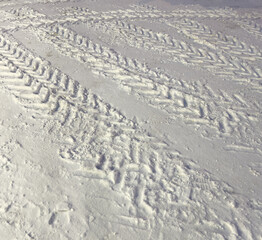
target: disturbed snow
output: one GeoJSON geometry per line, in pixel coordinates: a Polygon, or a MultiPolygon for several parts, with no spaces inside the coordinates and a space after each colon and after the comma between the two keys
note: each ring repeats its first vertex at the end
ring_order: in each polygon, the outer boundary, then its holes
{"type": "Polygon", "coordinates": [[[262,108],[262,15],[261,4],[254,0],[248,2],[202,1],[195,2],[163,1],[120,1],[29,0],[11,1],[0,1],[0,214],[0,240],[17,239],[181,239],[262,239],[262,124],[261,120],[262,108]]]}

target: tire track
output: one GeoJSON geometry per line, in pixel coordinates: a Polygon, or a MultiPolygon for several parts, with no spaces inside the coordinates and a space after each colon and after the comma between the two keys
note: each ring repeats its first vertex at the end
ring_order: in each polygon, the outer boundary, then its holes
{"type": "MultiPolygon", "coordinates": [[[[139,128],[136,123],[129,120],[88,90],[83,88],[69,77],[53,67],[46,61],[34,55],[18,43],[12,37],[5,34],[0,37],[0,55],[1,81],[18,99],[23,106],[31,108],[47,121],[45,125],[50,134],[58,140],[65,139],[65,142],[59,152],[62,159],[69,161],[73,164],[79,164],[79,169],[76,174],[83,177],[103,179],[108,182],[111,187],[120,194],[130,197],[130,218],[117,216],[117,221],[124,221],[123,224],[145,229],[153,227],[155,223],[164,221],[177,229],[187,224],[191,225],[192,232],[197,232],[206,238],[204,231],[193,223],[204,219],[208,223],[203,225],[203,229],[210,228],[221,233],[221,226],[227,224],[235,228],[235,221],[230,222],[222,216],[212,214],[210,219],[205,218],[207,207],[219,209],[230,209],[230,217],[240,217],[245,225],[251,226],[248,220],[243,217],[240,208],[244,211],[247,206],[244,199],[236,210],[231,207],[236,197],[232,192],[229,186],[219,181],[213,180],[208,173],[202,171],[187,159],[183,158],[179,153],[170,150],[167,144],[139,128]],[[189,217],[182,219],[181,214],[189,217]],[[210,196],[212,196],[212,204],[210,204],[210,196]]],[[[241,226],[238,227],[252,236],[252,231],[241,226]]],[[[225,229],[223,233],[227,236],[233,236],[234,232],[229,232],[225,229]]]]}
{"type": "Polygon", "coordinates": [[[180,9],[171,11],[167,11],[157,10],[156,8],[145,5],[132,5],[130,9],[112,11],[99,13],[99,12],[92,11],[87,8],[75,7],[66,9],[66,13],[64,15],[64,22],[61,18],[60,24],[69,22],[73,23],[78,23],[88,18],[94,18],[98,21],[107,21],[119,20],[117,21],[126,20],[161,20],[161,21],[170,19],[171,20],[179,18],[192,20],[201,18],[204,19],[218,19],[216,20],[225,19],[234,22],[244,29],[246,31],[254,35],[258,39],[262,40],[262,27],[252,19],[262,18],[260,14],[244,14],[244,16],[239,16],[239,13],[230,8],[221,9],[198,9],[197,11],[194,9],[180,9]]]}
{"type": "Polygon", "coordinates": [[[45,17],[45,15],[40,13],[32,8],[27,6],[23,6],[25,7],[18,8],[14,8],[8,11],[9,13],[14,15],[17,19],[21,20],[26,19],[38,18],[45,17]]]}
{"type": "Polygon", "coordinates": [[[13,19],[15,17],[13,16],[9,13],[3,10],[0,10],[0,13],[1,17],[0,22],[4,22],[10,19],[13,19]]]}
{"type": "MultiPolygon", "coordinates": [[[[51,4],[65,2],[73,2],[76,0],[39,0],[35,1],[25,0],[27,1],[23,1],[24,6],[25,5],[30,4],[28,5],[32,4],[36,4],[38,3],[45,4],[51,4]]],[[[17,5],[21,5],[21,3],[16,2],[18,1],[13,1],[11,2],[11,0],[7,0],[10,1],[10,2],[5,1],[6,2],[0,2],[0,7],[8,7],[17,5]]]]}
{"type": "Polygon", "coordinates": [[[117,10],[112,11],[100,12],[93,11],[87,8],[79,7],[71,7],[61,10],[66,18],[67,16],[82,19],[89,17],[94,16],[98,19],[105,21],[114,20],[122,20],[126,19],[127,20],[138,19],[142,20],[149,19],[166,19],[178,17],[203,18],[222,18],[237,17],[237,13],[232,11],[231,9],[199,9],[198,11],[189,9],[183,10],[185,9],[180,9],[171,11],[167,11],[159,10],[153,7],[148,6],[130,5],[130,8],[117,10]]]}
{"type": "MultiPolygon", "coordinates": [[[[9,20],[15,21],[16,25],[17,26],[25,28],[29,27],[30,25],[37,26],[43,24],[55,22],[64,23],[71,22],[69,23],[74,23],[85,19],[87,15],[90,17],[98,17],[106,21],[109,20],[120,17],[125,18],[139,18],[144,12],[142,9],[139,13],[137,10],[132,9],[112,11],[107,12],[103,13],[96,12],[91,10],[78,7],[74,7],[73,10],[66,9],[60,10],[61,14],[53,16],[50,18],[29,7],[23,7],[19,8],[14,8],[8,11],[9,14],[13,14],[13,17],[9,20]]],[[[154,14],[147,10],[148,17],[154,17],[154,14]]]]}
{"type": "Polygon", "coordinates": [[[107,23],[86,20],[90,26],[94,26],[109,33],[116,32],[121,39],[123,41],[133,47],[137,48],[141,48],[152,51],[152,50],[156,51],[160,54],[168,56],[174,61],[177,61],[187,65],[188,64],[213,72],[217,75],[226,79],[231,78],[244,84],[251,84],[255,90],[261,91],[262,74],[262,70],[254,67],[243,61],[234,57],[226,56],[220,52],[213,52],[203,49],[195,47],[185,42],[176,40],[167,34],[152,31],[152,30],[143,28],[139,26],[122,21],[115,21],[107,23]]]}
{"type": "MultiPolygon", "coordinates": [[[[200,126],[207,127],[209,137],[216,136],[233,137],[236,142],[244,142],[244,136],[249,135],[247,129],[256,128],[256,123],[258,120],[259,110],[249,106],[252,110],[247,113],[247,106],[245,102],[239,100],[235,94],[232,98],[226,97],[222,94],[218,95],[214,93],[206,86],[199,84],[190,86],[182,81],[176,80],[161,72],[152,70],[135,60],[124,57],[111,50],[94,43],[88,39],[68,29],[58,25],[54,25],[46,28],[38,28],[33,30],[42,40],[52,43],[56,48],[61,53],[88,65],[90,69],[93,73],[112,78],[115,81],[126,91],[133,94],[153,107],[166,111],[172,118],[179,118],[186,123],[196,126],[200,126]]],[[[261,136],[257,136],[254,130],[252,137],[258,140],[261,136]]],[[[258,149],[257,146],[251,146],[247,143],[252,149],[258,149]]]]}
{"type": "MultiPolygon", "coordinates": [[[[197,11],[194,9],[182,9],[170,11],[162,11],[150,6],[144,5],[138,6],[140,5],[133,5],[134,11],[142,12],[142,14],[138,13],[135,17],[134,13],[131,15],[123,16],[124,11],[106,12],[102,13],[102,16],[105,15],[103,20],[108,20],[110,15],[112,21],[115,19],[119,20],[130,19],[128,20],[141,19],[172,19],[180,18],[197,19],[202,18],[206,19],[208,18],[223,19],[227,19],[236,23],[242,27],[243,29],[252,34],[258,39],[262,40],[262,27],[257,23],[253,19],[261,18],[261,14],[257,13],[258,14],[244,14],[243,16],[239,16],[239,13],[231,8],[227,8],[223,9],[224,8],[214,9],[198,9],[197,11]],[[150,12],[154,14],[151,16],[147,16],[150,12]]],[[[88,9],[78,8],[74,9],[79,13],[89,13],[88,9]]]]}
{"type": "Polygon", "coordinates": [[[174,28],[196,42],[202,45],[205,45],[210,48],[214,50],[221,50],[231,56],[234,56],[242,60],[247,61],[256,61],[262,59],[262,53],[259,49],[254,46],[246,44],[246,43],[241,41],[235,37],[226,35],[221,32],[217,32],[206,26],[196,21],[185,18],[180,19],[176,19],[169,21],[161,21],[165,24],[174,28]]]}
{"type": "Polygon", "coordinates": [[[39,26],[42,24],[51,23],[54,21],[50,19],[47,16],[32,8],[27,6],[23,7],[17,8],[13,8],[7,11],[6,12],[11,16],[8,20],[14,25],[13,30],[9,25],[6,29],[6,31],[10,32],[10,30],[14,31],[23,29],[27,29],[30,26],[39,26]]]}
{"type": "Polygon", "coordinates": [[[262,26],[254,21],[249,19],[241,18],[237,19],[235,19],[231,20],[235,23],[236,23],[243,29],[249,33],[250,33],[255,37],[260,40],[262,40],[262,26]]]}
{"type": "MultiPolygon", "coordinates": [[[[234,96],[230,99],[222,94],[218,96],[205,86],[191,86],[184,82],[172,78],[164,73],[153,71],[136,60],[126,58],[113,51],[96,44],[95,44],[70,30],[57,25],[43,30],[53,34],[45,34],[44,38],[54,38],[59,47],[60,51],[63,49],[63,53],[72,57],[77,56],[78,60],[84,62],[88,62],[92,71],[97,74],[110,77],[119,82],[124,90],[131,92],[151,105],[167,112],[173,117],[181,119],[188,124],[192,124],[196,126],[208,126],[209,130],[207,136],[225,136],[234,135],[235,144],[243,143],[243,137],[247,135],[248,130],[250,126],[254,127],[258,118],[257,110],[250,115],[245,109],[247,106],[245,102],[239,101],[238,97],[234,96]],[[66,44],[63,39],[57,41],[57,35],[62,35],[62,38],[66,37],[68,41],[66,44]],[[71,46],[74,51],[70,53],[67,45],[69,41],[71,46]],[[221,105],[216,103],[223,101],[224,108],[221,109],[221,105]],[[238,105],[233,102],[237,101],[238,105]],[[242,125],[243,121],[246,124],[242,125]],[[55,29],[55,32],[51,32],[55,29]],[[75,46],[80,45],[80,47],[75,46]]],[[[254,151],[260,152],[257,147],[251,147],[254,151]]],[[[251,136],[252,139],[261,139],[256,136],[251,136]]],[[[250,148],[250,143],[245,147],[250,148]]]]}
{"type": "MultiPolygon", "coordinates": [[[[215,70],[217,74],[225,78],[232,77],[241,82],[241,83],[254,84],[256,89],[261,89],[262,76],[262,70],[257,68],[253,67],[243,60],[247,58],[250,59],[261,59],[261,52],[253,46],[248,46],[244,43],[239,41],[235,38],[221,35],[221,33],[215,34],[212,40],[213,34],[211,30],[204,26],[200,28],[205,31],[199,32],[199,24],[187,19],[184,20],[184,24],[181,20],[177,21],[179,30],[186,34],[194,29],[193,35],[189,33],[193,38],[201,36],[203,37],[205,32],[207,32],[205,39],[204,39],[208,46],[214,48],[214,45],[210,44],[207,39],[210,39],[218,44],[218,48],[229,52],[232,56],[236,56],[238,58],[227,57],[222,53],[215,53],[207,51],[203,49],[197,49],[187,43],[177,40],[166,34],[159,33],[122,21],[111,21],[106,23],[102,22],[100,18],[95,17],[95,19],[85,18],[82,22],[87,22],[92,27],[103,29],[107,32],[115,31],[131,46],[157,50],[160,53],[164,53],[172,57],[176,56],[174,60],[188,64],[192,64],[207,69],[211,72],[215,70]],[[217,37],[221,41],[217,42],[217,37]],[[242,56],[244,52],[246,56],[242,56]],[[249,58],[251,54],[253,58],[249,58]]],[[[11,13],[24,17],[26,15],[31,17],[29,20],[33,26],[35,26],[35,17],[42,22],[35,27],[41,26],[45,22],[50,23],[54,21],[44,15],[39,13],[35,10],[28,8],[23,8],[16,10],[12,10],[11,13]]],[[[91,12],[93,16],[99,15],[96,12],[86,9],[87,12],[91,12]]],[[[101,19],[108,21],[105,17],[101,19]]],[[[122,18],[126,18],[124,14],[122,18]]],[[[120,12],[127,12],[123,10],[120,12]]]]}
{"type": "Polygon", "coordinates": [[[258,17],[252,14],[241,17],[234,11],[231,9],[218,9],[214,10],[206,9],[197,11],[188,9],[186,10],[175,10],[171,12],[163,11],[158,10],[151,7],[132,5],[130,9],[119,10],[104,12],[97,12],[87,9],[89,8],[76,7],[68,8],[61,10],[62,14],[55,16],[50,19],[33,9],[29,7],[24,7],[16,9],[12,9],[7,12],[13,14],[18,18],[15,20],[9,19],[16,22],[17,28],[20,27],[26,28],[31,25],[35,26],[47,23],[57,22],[62,24],[69,23],[78,23],[84,21],[88,18],[93,18],[97,21],[101,21],[106,22],[116,20],[144,20],[148,19],[150,20],[154,20],[158,19],[163,21],[165,19],[188,18],[188,19],[205,18],[228,19],[238,24],[244,29],[249,32],[255,35],[256,37],[261,39],[262,34],[261,31],[261,26],[251,20],[258,17]]]}

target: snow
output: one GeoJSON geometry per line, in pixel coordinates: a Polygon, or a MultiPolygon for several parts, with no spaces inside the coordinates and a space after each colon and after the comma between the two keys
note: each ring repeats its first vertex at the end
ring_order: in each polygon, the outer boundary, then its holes
{"type": "Polygon", "coordinates": [[[40,0],[6,1],[0,1],[0,217],[0,240],[48,239],[52,240],[77,239],[209,239],[213,240],[224,239],[262,239],[262,123],[261,119],[262,109],[262,14],[261,3],[255,0],[243,1],[164,1],[40,0]]]}
{"type": "MultiPolygon", "coordinates": [[[[184,0],[186,1],[178,0],[165,0],[168,2],[172,4],[194,5],[200,5],[206,7],[218,7],[222,8],[224,7],[243,8],[253,8],[262,7],[262,3],[260,1],[256,0],[244,0],[246,1],[240,0],[192,0],[184,0]]],[[[146,1],[149,3],[150,3],[150,1],[146,1]]],[[[147,2],[145,1],[144,1],[145,3],[147,2]]]]}

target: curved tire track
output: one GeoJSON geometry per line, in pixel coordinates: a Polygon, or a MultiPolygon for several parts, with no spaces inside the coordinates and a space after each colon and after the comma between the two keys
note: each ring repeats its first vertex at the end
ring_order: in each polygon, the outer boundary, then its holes
{"type": "Polygon", "coordinates": [[[252,66],[238,58],[227,56],[220,52],[215,52],[203,49],[197,48],[185,42],[176,40],[167,34],[157,32],[129,23],[122,21],[115,21],[106,23],[89,20],[85,21],[91,23],[90,26],[96,26],[98,28],[107,32],[116,32],[121,38],[121,40],[133,47],[156,51],[160,54],[168,56],[175,61],[185,64],[190,64],[197,67],[201,67],[202,69],[206,69],[212,73],[213,71],[217,75],[226,79],[229,78],[241,82],[241,84],[251,84],[256,90],[261,91],[262,74],[262,70],[252,66]]]}
{"type": "Polygon", "coordinates": [[[169,21],[163,21],[166,25],[173,27],[190,38],[199,43],[208,47],[215,50],[222,50],[231,56],[234,56],[242,60],[247,61],[256,61],[262,59],[262,52],[254,46],[246,44],[246,43],[241,41],[235,37],[226,35],[221,32],[217,32],[206,26],[194,20],[184,18],[180,19],[177,19],[169,21]]]}
{"type": "MultiPolygon", "coordinates": [[[[246,112],[247,103],[238,100],[237,94],[230,99],[222,94],[218,95],[206,86],[202,86],[198,82],[196,86],[191,86],[181,80],[177,80],[172,78],[166,74],[149,69],[144,65],[135,60],[124,57],[113,51],[105,48],[75,33],[71,30],[55,24],[46,27],[44,26],[38,27],[35,32],[43,30],[40,35],[44,32],[46,38],[56,40],[51,40],[52,44],[58,44],[58,49],[68,56],[77,57],[79,61],[89,63],[89,66],[94,73],[110,77],[119,82],[126,91],[131,92],[151,105],[165,111],[175,118],[182,118],[184,122],[198,126],[208,126],[209,130],[207,136],[225,136],[234,135],[234,144],[243,144],[243,137],[249,134],[250,126],[255,127],[258,116],[259,110],[252,111],[252,114],[246,112]],[[68,50],[68,43],[74,51],[68,50]],[[65,37],[67,39],[67,43],[63,42],[65,37]],[[223,101],[224,108],[220,109],[223,101]],[[49,31],[52,33],[50,37],[49,31]],[[216,102],[220,102],[219,106],[216,102]],[[237,101],[237,104],[233,103],[237,101]]],[[[121,25],[120,30],[124,27],[143,35],[147,34],[165,46],[170,44],[162,34],[157,34],[153,35],[151,30],[149,33],[132,24],[120,22],[116,22],[121,25]]],[[[260,152],[258,146],[250,146],[249,141],[243,147],[260,152]]],[[[259,145],[261,141],[259,136],[251,136],[259,145]]],[[[24,9],[20,9],[19,15],[24,16],[24,9]]],[[[97,25],[102,28],[101,24],[95,20],[93,24],[97,25]]],[[[33,13],[37,16],[37,12],[34,9],[33,13]]],[[[187,46],[183,44],[179,45],[185,48],[187,46]]],[[[116,23],[113,23],[115,31],[116,23]]],[[[41,19],[41,13],[38,18],[41,19]]]]}
{"type": "MultiPolygon", "coordinates": [[[[40,28],[34,30],[42,40],[47,41],[53,44],[60,53],[87,64],[92,72],[111,78],[119,83],[124,90],[132,93],[152,106],[165,111],[175,118],[181,118],[184,122],[198,126],[205,126],[216,136],[234,136],[234,141],[238,141],[243,142],[243,136],[247,135],[247,131],[251,126],[255,128],[256,124],[258,120],[259,110],[251,106],[252,112],[246,113],[247,103],[235,95],[231,98],[222,94],[218,95],[206,86],[196,84],[191,86],[181,81],[172,78],[164,73],[158,71],[154,71],[148,68],[143,64],[135,60],[124,57],[114,51],[101,46],[78,34],[71,30],[58,25],[40,28]]],[[[260,142],[260,138],[255,132],[253,138],[260,142]]],[[[251,146],[247,143],[250,147],[258,150],[258,146],[251,146]]]]}
{"type": "MultiPolygon", "coordinates": [[[[233,194],[231,188],[221,181],[213,180],[207,172],[203,172],[187,159],[183,158],[179,153],[170,150],[166,143],[142,130],[133,122],[127,119],[122,115],[95,95],[84,89],[76,82],[41,58],[34,55],[18,43],[12,37],[5,34],[0,37],[0,53],[1,83],[16,96],[23,106],[30,107],[41,116],[47,119],[51,118],[46,124],[53,137],[66,140],[60,151],[61,158],[70,161],[74,164],[79,164],[79,170],[76,174],[89,178],[97,178],[108,182],[111,187],[120,194],[130,197],[131,201],[129,205],[131,216],[128,220],[123,216],[116,216],[119,222],[125,220],[134,227],[144,228],[153,227],[157,224],[169,224],[179,230],[181,226],[190,224],[192,232],[197,232],[203,237],[208,237],[203,230],[209,228],[213,231],[221,233],[222,228],[224,236],[233,237],[235,233],[228,230],[225,226],[238,229],[242,232],[242,236],[251,236],[255,239],[260,236],[253,236],[250,223],[241,212],[247,207],[245,199],[233,194]],[[223,209],[225,213],[230,207],[230,220],[214,213],[219,209],[223,209]],[[240,204],[237,209],[232,208],[232,203],[237,199],[240,204]],[[203,221],[204,218],[207,224],[203,223],[203,227],[195,226],[195,222],[203,221]],[[214,209],[213,213],[208,212],[208,220],[206,216],[208,208],[214,209]],[[235,222],[234,217],[238,217],[239,221],[235,222]],[[209,203],[212,195],[212,204],[209,203]]],[[[252,225],[252,229],[257,227],[252,225]]]]}

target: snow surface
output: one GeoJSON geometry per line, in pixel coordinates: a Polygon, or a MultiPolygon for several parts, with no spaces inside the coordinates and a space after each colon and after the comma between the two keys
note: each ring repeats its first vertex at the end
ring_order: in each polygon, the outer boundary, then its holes
{"type": "Polygon", "coordinates": [[[258,0],[241,1],[173,0],[160,1],[72,0],[27,0],[11,1],[0,1],[0,230],[0,240],[27,239],[47,240],[146,239],[160,239],[262,240],[262,63],[262,3],[258,0]]]}

